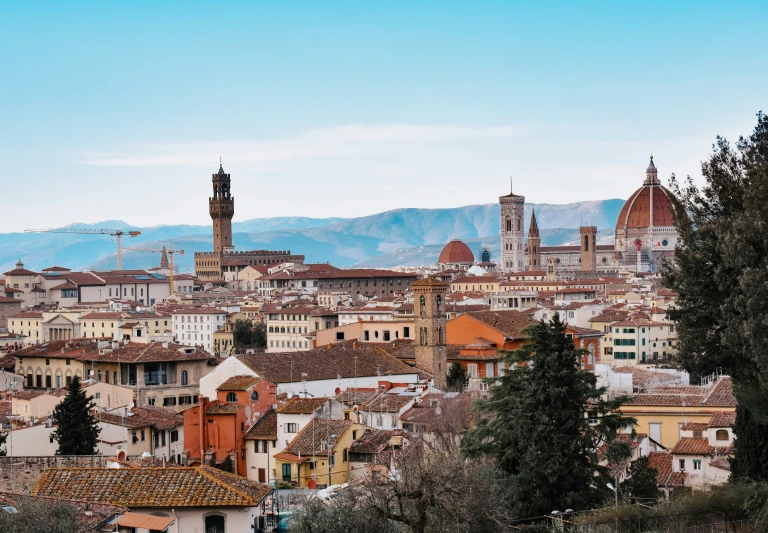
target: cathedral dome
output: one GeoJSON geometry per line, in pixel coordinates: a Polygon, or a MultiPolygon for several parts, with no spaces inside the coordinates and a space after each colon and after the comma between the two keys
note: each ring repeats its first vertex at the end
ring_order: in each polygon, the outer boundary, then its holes
{"type": "Polygon", "coordinates": [[[656,169],[652,157],[646,173],[647,177],[642,187],[638,189],[631,195],[622,208],[618,217],[616,225],[616,230],[629,229],[642,229],[674,226],[673,207],[669,198],[670,194],[669,190],[662,186],[657,177],[656,169]]]}
{"type": "Polygon", "coordinates": [[[445,246],[441,252],[438,260],[438,264],[469,264],[474,263],[475,258],[468,246],[460,240],[453,240],[445,246]]]}

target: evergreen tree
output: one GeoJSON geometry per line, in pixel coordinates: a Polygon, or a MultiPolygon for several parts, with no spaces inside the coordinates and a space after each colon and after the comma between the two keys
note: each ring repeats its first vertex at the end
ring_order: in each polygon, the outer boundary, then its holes
{"type": "Polygon", "coordinates": [[[7,432],[0,432],[0,456],[6,456],[7,452],[6,451],[5,445],[7,440],[7,432]]]}
{"type": "Polygon", "coordinates": [[[56,406],[53,412],[53,417],[57,425],[56,429],[53,433],[53,437],[58,443],[57,455],[95,455],[97,446],[97,438],[100,432],[97,422],[90,412],[95,406],[92,396],[87,396],[81,386],[79,377],[75,376],[68,388],[68,392],[62,402],[56,406]]]}
{"type": "Polygon", "coordinates": [[[552,321],[531,326],[527,331],[532,342],[513,352],[501,352],[504,360],[510,363],[510,370],[491,387],[489,399],[478,402],[476,428],[465,433],[461,446],[468,457],[491,457],[501,475],[498,485],[507,488],[506,500],[512,516],[518,518],[533,517],[548,514],[554,509],[587,509],[595,506],[612,494],[605,484],[611,481],[608,470],[598,464],[597,451],[602,447],[613,463],[628,454],[628,444],[618,442],[615,437],[622,428],[632,425],[634,421],[615,412],[622,404],[623,398],[604,400],[605,389],[597,388],[595,374],[579,369],[578,362],[585,352],[575,348],[572,339],[565,334],[565,327],[557,314],[552,321]],[[587,412],[599,421],[595,424],[589,424],[587,412]]]}
{"type": "Polygon", "coordinates": [[[466,379],[466,372],[463,367],[458,361],[454,361],[449,368],[448,374],[446,380],[448,390],[462,393],[466,379]]]}
{"type": "Polygon", "coordinates": [[[768,117],[759,112],[757,125],[749,138],[740,138],[734,149],[725,139],[718,137],[709,160],[701,164],[706,183],[699,189],[690,178],[682,185],[673,177],[671,181],[676,225],[681,238],[675,253],[675,261],[668,265],[664,283],[680,295],[674,307],[668,314],[677,324],[679,336],[677,356],[685,369],[700,377],[720,369],[733,376],[734,390],[739,401],[750,413],[741,411],[734,429],[737,437],[735,478],[768,480],[768,472],[758,464],[768,440],[768,393],[768,323],[765,319],[768,314],[768,117]]]}
{"type": "Polygon", "coordinates": [[[656,499],[660,496],[657,481],[658,471],[650,466],[649,458],[646,456],[637,459],[629,465],[629,477],[621,484],[620,494],[633,498],[650,499],[656,499]]]}

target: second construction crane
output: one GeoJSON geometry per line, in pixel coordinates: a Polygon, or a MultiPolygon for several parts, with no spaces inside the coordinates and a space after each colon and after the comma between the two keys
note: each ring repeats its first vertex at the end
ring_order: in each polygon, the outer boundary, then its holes
{"type": "Polygon", "coordinates": [[[165,246],[160,250],[145,248],[140,248],[136,247],[130,248],[125,248],[125,250],[153,253],[162,253],[160,266],[169,268],[169,296],[175,295],[174,276],[175,272],[174,259],[174,254],[184,255],[184,250],[174,250],[172,245],[169,245],[167,250],[165,246]],[[168,261],[167,266],[165,263],[167,257],[168,261]]]}
{"type": "Polygon", "coordinates": [[[123,265],[122,258],[122,253],[123,249],[122,242],[122,238],[125,234],[132,238],[141,234],[141,232],[133,230],[97,229],[85,229],[63,228],[57,229],[29,229],[24,232],[36,232],[74,234],[105,235],[109,235],[115,237],[117,246],[117,270],[122,270],[123,265]]]}

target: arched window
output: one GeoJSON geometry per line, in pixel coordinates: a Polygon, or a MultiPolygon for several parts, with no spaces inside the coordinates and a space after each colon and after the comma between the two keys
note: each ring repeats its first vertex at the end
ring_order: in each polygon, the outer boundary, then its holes
{"type": "Polygon", "coordinates": [[[442,331],[441,327],[438,326],[436,329],[436,344],[440,345],[441,343],[442,345],[442,331]]]}
{"type": "Polygon", "coordinates": [[[441,296],[439,295],[437,295],[435,300],[436,306],[436,314],[439,315],[441,314],[441,296]]]}
{"type": "Polygon", "coordinates": [[[258,401],[259,398],[258,393],[257,391],[252,391],[251,396],[251,400],[254,401],[258,401]]]}
{"type": "Polygon", "coordinates": [[[420,345],[425,346],[426,344],[426,328],[420,328],[420,345]]]}
{"type": "Polygon", "coordinates": [[[103,374],[102,370],[99,370],[98,373],[98,381],[101,382],[103,381],[103,374]]]}
{"type": "Polygon", "coordinates": [[[302,288],[306,288],[307,284],[306,285],[306,281],[302,280],[304,281],[301,281],[301,286],[302,288]]]}
{"type": "Polygon", "coordinates": [[[108,371],[106,371],[104,376],[105,378],[105,383],[109,384],[110,380],[110,376],[108,371]]]}
{"type": "Polygon", "coordinates": [[[511,232],[512,230],[512,222],[510,218],[506,218],[506,230],[507,232],[511,232]]]}
{"type": "Polygon", "coordinates": [[[426,299],[424,295],[421,295],[419,299],[420,307],[420,316],[422,317],[426,316],[426,299]]]}
{"type": "Polygon", "coordinates": [[[584,247],[586,252],[590,251],[589,250],[589,237],[590,236],[586,235],[584,237],[584,247]]]}
{"type": "Polygon", "coordinates": [[[716,431],[716,440],[721,441],[725,440],[725,441],[729,440],[728,430],[721,429],[716,431]]]}
{"type": "Polygon", "coordinates": [[[522,231],[522,217],[518,215],[517,220],[517,230],[518,232],[522,231]]]}
{"type": "Polygon", "coordinates": [[[224,516],[216,514],[213,514],[205,516],[204,521],[204,531],[207,533],[226,533],[226,521],[224,516]]]}
{"type": "Polygon", "coordinates": [[[230,392],[227,394],[226,401],[229,403],[237,403],[237,394],[234,392],[230,392]]]}
{"type": "Polygon", "coordinates": [[[184,386],[188,385],[188,371],[186,370],[182,370],[181,375],[181,385],[184,386]]]}
{"type": "Polygon", "coordinates": [[[113,384],[118,385],[118,382],[117,371],[114,371],[113,374],[113,384]]]}

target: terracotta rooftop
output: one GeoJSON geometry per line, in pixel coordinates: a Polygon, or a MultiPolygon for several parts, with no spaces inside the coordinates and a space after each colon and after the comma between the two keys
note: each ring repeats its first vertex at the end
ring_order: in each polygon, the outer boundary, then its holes
{"type": "Polygon", "coordinates": [[[389,452],[391,448],[390,443],[391,438],[396,434],[402,434],[401,430],[366,429],[362,436],[361,436],[350,445],[349,452],[361,454],[380,454],[389,452]]]}
{"type": "Polygon", "coordinates": [[[212,406],[207,409],[206,414],[212,415],[215,414],[231,414],[236,413],[240,410],[245,408],[246,406],[242,404],[234,403],[218,403],[212,406]]]}
{"type": "Polygon", "coordinates": [[[274,383],[300,382],[302,373],[306,373],[309,380],[347,378],[364,376],[414,374],[418,371],[395,358],[380,346],[370,343],[357,343],[354,349],[352,341],[347,341],[302,352],[280,353],[264,353],[237,355],[236,357],[258,375],[274,383]]]}
{"type": "Polygon", "coordinates": [[[693,455],[725,455],[733,452],[733,445],[721,447],[710,446],[707,438],[687,438],[685,437],[680,439],[673,449],[671,451],[672,454],[693,455]]]}
{"type": "Polygon", "coordinates": [[[513,310],[508,311],[480,311],[467,313],[462,316],[468,316],[498,331],[510,339],[516,339],[527,338],[522,332],[523,329],[538,322],[526,314],[513,310]]]}
{"type": "Polygon", "coordinates": [[[184,424],[183,415],[158,406],[147,405],[143,407],[132,407],[130,416],[123,416],[113,413],[100,412],[95,416],[99,421],[132,429],[147,427],[151,427],[157,430],[170,430],[184,424]]]}
{"type": "Polygon", "coordinates": [[[277,440],[277,412],[273,409],[269,409],[249,430],[245,436],[245,440],[277,440]]]}
{"type": "Polygon", "coordinates": [[[229,378],[216,388],[221,391],[245,391],[260,381],[260,377],[240,375],[242,376],[233,376],[229,378]]]}
{"type": "Polygon", "coordinates": [[[672,406],[688,406],[693,407],[697,406],[712,407],[736,407],[736,400],[733,394],[732,381],[729,376],[721,376],[712,387],[688,386],[664,386],[652,387],[645,393],[634,394],[629,397],[628,405],[649,406],[655,405],[672,406]]]}
{"type": "Polygon", "coordinates": [[[710,420],[707,425],[707,427],[712,428],[727,428],[731,427],[735,424],[735,420],[736,416],[735,412],[719,412],[712,416],[710,420]]]}
{"type": "Polygon", "coordinates": [[[98,469],[63,468],[46,470],[33,488],[32,494],[66,500],[76,500],[121,505],[129,508],[256,507],[272,492],[272,488],[265,484],[258,483],[206,466],[191,468],[98,469]]]}
{"type": "Polygon", "coordinates": [[[277,413],[286,414],[311,414],[328,402],[327,398],[301,398],[297,396],[290,399],[277,409],[277,413]]]}
{"type": "Polygon", "coordinates": [[[673,458],[670,452],[650,452],[648,456],[649,458],[649,466],[657,471],[657,484],[661,487],[684,487],[685,481],[687,474],[683,472],[672,472],[672,462],[673,458]]]}
{"type": "Polygon", "coordinates": [[[334,451],[337,442],[352,425],[352,420],[338,420],[312,419],[296,436],[286,448],[283,452],[288,454],[303,457],[324,454],[330,451],[334,451]]]}

